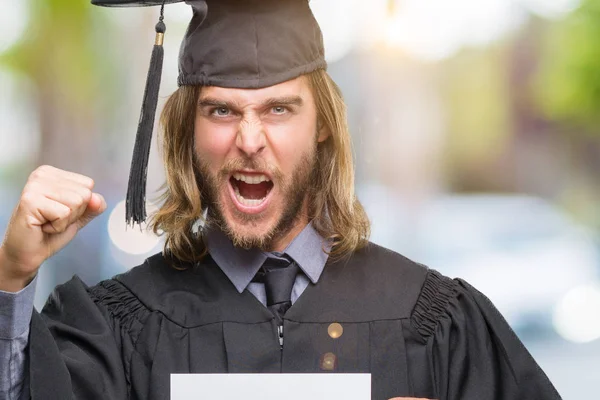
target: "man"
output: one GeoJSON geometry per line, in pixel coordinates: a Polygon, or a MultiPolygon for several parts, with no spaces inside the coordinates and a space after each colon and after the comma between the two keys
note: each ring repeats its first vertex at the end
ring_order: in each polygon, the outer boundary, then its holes
{"type": "MultiPolygon", "coordinates": [[[[194,15],[180,52],[180,87],[169,99],[162,113],[164,159],[167,181],[163,204],[152,220],[152,227],[166,236],[165,250],[129,272],[88,288],[77,277],[57,288],[40,315],[30,306],[37,271],[42,262],[68,243],[81,228],[107,207],[101,195],[93,192],[93,179],[44,165],[31,174],[10,223],[0,253],[1,325],[3,396],[39,399],[166,399],[169,395],[169,373],[261,372],[371,372],[373,400],[404,396],[444,399],[558,399],[559,395],[489,300],[463,281],[450,279],[368,241],[369,222],[354,194],[352,160],[344,104],[338,88],[326,73],[320,32],[305,0],[193,0],[194,15]],[[199,219],[204,223],[199,231],[192,229],[199,219]]],[[[103,4],[124,5],[131,1],[113,0],[103,4]]],[[[161,53],[155,48],[153,66],[161,53]]],[[[149,81],[156,77],[152,66],[149,81]]]]}

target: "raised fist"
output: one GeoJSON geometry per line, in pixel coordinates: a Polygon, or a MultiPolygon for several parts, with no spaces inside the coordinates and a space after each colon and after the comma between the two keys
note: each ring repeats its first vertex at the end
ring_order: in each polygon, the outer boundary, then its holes
{"type": "Polygon", "coordinates": [[[93,192],[94,182],[91,178],[78,174],[61,170],[50,166],[41,166],[31,173],[21,195],[20,200],[11,217],[0,251],[0,290],[15,292],[25,287],[34,276],[42,263],[69,243],[80,229],[106,209],[106,202],[102,196],[93,192]]]}

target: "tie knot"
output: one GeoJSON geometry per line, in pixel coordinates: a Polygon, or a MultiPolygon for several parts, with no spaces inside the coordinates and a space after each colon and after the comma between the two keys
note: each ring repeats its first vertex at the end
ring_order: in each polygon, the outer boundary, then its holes
{"type": "Polygon", "coordinates": [[[293,260],[287,254],[283,253],[276,253],[274,252],[269,254],[269,255],[261,267],[265,270],[271,270],[275,269],[286,268],[292,264],[293,260]]]}
{"type": "Polygon", "coordinates": [[[291,292],[299,269],[298,265],[285,255],[281,256],[277,255],[274,257],[268,257],[253,281],[265,283],[265,289],[267,300],[267,306],[270,306],[281,303],[291,302],[291,292]]]}

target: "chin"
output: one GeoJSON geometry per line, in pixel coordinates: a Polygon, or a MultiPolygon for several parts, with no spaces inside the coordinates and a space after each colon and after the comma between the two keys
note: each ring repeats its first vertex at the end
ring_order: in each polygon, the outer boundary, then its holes
{"type": "Polygon", "coordinates": [[[234,226],[229,229],[228,235],[235,247],[239,247],[247,249],[256,248],[260,250],[267,251],[270,249],[272,242],[272,235],[269,230],[264,230],[264,232],[258,232],[254,229],[247,229],[247,227],[236,227],[234,226]]]}
{"type": "Polygon", "coordinates": [[[228,236],[236,247],[249,248],[258,248],[262,250],[267,250],[272,241],[277,222],[265,215],[248,214],[244,215],[237,210],[233,212],[225,212],[223,216],[223,221],[225,226],[223,230],[228,236]]]}

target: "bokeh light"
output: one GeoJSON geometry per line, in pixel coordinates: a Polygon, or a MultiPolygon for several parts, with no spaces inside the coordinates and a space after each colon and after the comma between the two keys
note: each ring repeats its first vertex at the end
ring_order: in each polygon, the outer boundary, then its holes
{"type": "Polygon", "coordinates": [[[456,0],[452,1],[436,0],[403,0],[391,8],[385,34],[386,41],[389,45],[398,46],[417,57],[429,60],[436,60],[448,57],[465,45],[484,45],[497,39],[506,32],[513,29],[522,22],[524,15],[514,4],[505,0],[456,0]]]}
{"type": "Polygon", "coordinates": [[[576,343],[584,343],[593,341],[600,338],[600,283],[593,283],[571,289],[558,303],[554,311],[553,322],[556,330],[563,338],[576,343]]]}
{"type": "MultiPolygon", "coordinates": [[[[135,255],[139,255],[149,253],[156,247],[160,240],[159,236],[155,235],[152,231],[148,230],[146,223],[142,224],[141,228],[137,226],[133,227],[127,226],[125,219],[125,199],[117,204],[111,212],[108,223],[108,231],[111,242],[120,250],[128,254],[135,255]]],[[[146,209],[149,213],[157,208],[149,202],[146,209]]]]}
{"type": "Polygon", "coordinates": [[[567,13],[573,10],[580,4],[581,0],[521,0],[527,7],[530,11],[546,18],[559,18],[563,16],[567,13]]]}
{"type": "Polygon", "coordinates": [[[27,20],[29,1],[6,1],[2,3],[2,12],[0,12],[0,53],[4,52],[22,38],[27,25],[27,20]]]}
{"type": "Polygon", "coordinates": [[[311,3],[311,8],[315,17],[319,23],[324,37],[325,54],[327,61],[331,63],[341,59],[351,50],[356,40],[356,36],[359,31],[356,27],[359,21],[359,17],[361,8],[356,6],[357,1],[351,0],[316,0],[311,3]],[[345,11],[340,12],[341,9],[345,11]]]}

